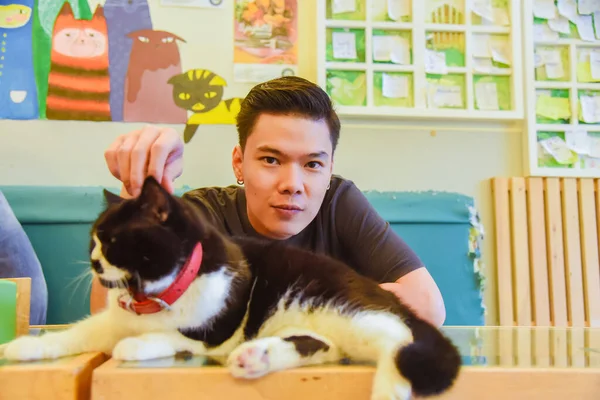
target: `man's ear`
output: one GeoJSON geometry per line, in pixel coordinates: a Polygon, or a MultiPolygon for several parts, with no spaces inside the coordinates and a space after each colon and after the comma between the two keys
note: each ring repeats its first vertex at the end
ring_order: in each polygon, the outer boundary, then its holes
{"type": "Polygon", "coordinates": [[[243,174],[242,170],[243,160],[243,151],[238,143],[234,148],[232,152],[232,165],[235,176],[238,181],[243,181],[243,174]]]}
{"type": "Polygon", "coordinates": [[[171,196],[160,184],[154,177],[150,176],[145,179],[138,201],[141,204],[141,208],[149,212],[161,222],[165,222],[169,217],[171,210],[171,196]]]}

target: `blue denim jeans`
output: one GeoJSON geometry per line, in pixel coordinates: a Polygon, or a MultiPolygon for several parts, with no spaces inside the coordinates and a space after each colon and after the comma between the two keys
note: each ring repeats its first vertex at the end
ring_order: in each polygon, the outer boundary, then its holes
{"type": "Polygon", "coordinates": [[[18,221],[2,192],[0,192],[0,278],[7,278],[30,277],[32,281],[31,292],[30,325],[42,325],[46,323],[48,300],[47,286],[40,262],[27,235],[18,221]]]}

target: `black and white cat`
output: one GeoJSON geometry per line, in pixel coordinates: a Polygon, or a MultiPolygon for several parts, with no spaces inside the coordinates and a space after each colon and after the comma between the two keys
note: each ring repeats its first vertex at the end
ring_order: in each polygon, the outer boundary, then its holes
{"type": "Polygon", "coordinates": [[[420,319],[392,294],[338,261],[275,241],[226,237],[209,224],[198,212],[183,200],[168,193],[152,178],[147,178],[140,197],[110,205],[99,217],[92,228],[91,266],[103,285],[110,288],[107,309],[77,322],[65,331],[49,333],[39,337],[23,336],[4,346],[4,357],[13,360],[29,360],[59,357],[100,350],[119,360],[142,360],[172,356],[179,352],[227,357],[227,366],[233,376],[240,378],[258,378],[273,371],[337,361],[343,358],[377,363],[371,399],[409,399],[412,393],[423,396],[439,394],[451,388],[459,373],[461,361],[457,348],[435,327],[420,319]]]}

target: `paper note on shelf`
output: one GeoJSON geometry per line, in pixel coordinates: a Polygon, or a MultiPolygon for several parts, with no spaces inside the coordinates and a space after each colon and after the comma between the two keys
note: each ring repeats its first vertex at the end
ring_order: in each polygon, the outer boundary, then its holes
{"type": "Polygon", "coordinates": [[[547,22],[543,23],[533,25],[533,30],[534,40],[537,42],[551,42],[559,40],[559,34],[555,31],[550,28],[547,22]]]}
{"type": "Polygon", "coordinates": [[[410,43],[406,38],[398,36],[392,36],[391,39],[391,51],[390,58],[393,63],[407,65],[411,63],[410,56],[410,43]]]}
{"type": "Polygon", "coordinates": [[[494,22],[494,10],[492,6],[492,0],[472,0],[472,11],[479,16],[487,21],[494,22]]]}
{"type": "Polygon", "coordinates": [[[343,13],[354,12],[357,10],[356,5],[356,0],[333,0],[332,3],[332,13],[335,14],[339,14],[343,13]]]}
{"type": "Polygon", "coordinates": [[[490,39],[489,35],[477,35],[475,39],[472,43],[473,45],[473,57],[486,58],[492,57],[492,53],[490,43],[490,39]]]}
{"type": "Polygon", "coordinates": [[[377,35],[373,37],[373,60],[375,61],[386,62],[391,60],[391,56],[392,48],[391,49],[392,42],[390,36],[377,35]]]}
{"type": "Polygon", "coordinates": [[[565,139],[567,147],[573,151],[579,154],[589,154],[590,150],[590,143],[588,133],[586,129],[580,128],[575,128],[573,129],[569,129],[565,131],[565,139]]]}
{"type": "Polygon", "coordinates": [[[593,17],[594,25],[595,35],[597,39],[600,39],[600,11],[593,13],[593,17]]]}
{"type": "Polygon", "coordinates": [[[589,156],[595,158],[600,158],[600,137],[598,136],[589,136],[590,147],[589,148],[589,156]]]}
{"type": "Polygon", "coordinates": [[[562,61],[560,59],[559,62],[555,63],[545,63],[545,68],[546,74],[548,79],[558,79],[563,78],[565,74],[562,61]]]}
{"type": "Polygon", "coordinates": [[[382,93],[384,97],[391,98],[406,98],[409,96],[408,77],[404,75],[394,75],[383,73],[382,80],[382,93]]]}
{"type": "Polygon", "coordinates": [[[428,89],[428,103],[429,107],[434,108],[457,107],[463,107],[462,89],[460,86],[452,85],[441,85],[434,83],[430,83],[428,89]]]}
{"type": "Polygon", "coordinates": [[[410,0],[387,0],[388,8],[388,15],[392,20],[396,21],[400,20],[401,17],[410,15],[410,0]]]}
{"type": "Polygon", "coordinates": [[[578,15],[576,25],[579,34],[582,40],[589,41],[594,41],[596,40],[595,36],[594,27],[592,16],[584,15],[578,15]]]}
{"type": "Polygon", "coordinates": [[[556,136],[540,141],[540,143],[544,149],[554,157],[558,163],[563,164],[570,164],[576,159],[576,155],[567,147],[567,145],[563,139],[557,136],[556,136]]]}
{"type": "Polygon", "coordinates": [[[576,23],[578,17],[577,4],[576,0],[558,0],[557,5],[559,14],[562,15],[574,23],[576,23]]]}
{"type": "Polygon", "coordinates": [[[425,58],[425,70],[427,73],[438,74],[447,74],[446,56],[445,52],[440,52],[428,49],[426,49],[425,58]]]}
{"type": "Polygon", "coordinates": [[[511,64],[511,56],[510,52],[511,48],[508,41],[502,40],[493,40],[490,45],[492,55],[492,59],[497,62],[509,65],[511,64]]]}
{"type": "Polygon", "coordinates": [[[569,20],[563,16],[559,15],[558,17],[552,19],[548,19],[548,25],[550,29],[558,33],[570,34],[570,29],[569,20]]]}
{"type": "Polygon", "coordinates": [[[585,156],[581,156],[584,163],[584,168],[589,169],[600,169],[600,158],[595,158],[587,156],[583,155],[585,156]]]}
{"type": "Polygon", "coordinates": [[[587,123],[595,123],[600,122],[600,97],[594,96],[581,96],[579,100],[580,100],[583,121],[587,123]]]}
{"type": "Polygon", "coordinates": [[[333,57],[336,59],[357,59],[356,41],[356,37],[354,33],[350,32],[332,32],[333,57]]]}
{"type": "Polygon", "coordinates": [[[492,59],[490,58],[486,58],[474,57],[473,60],[473,67],[474,71],[482,73],[489,73],[493,70],[493,66],[492,59]]]}
{"type": "Polygon", "coordinates": [[[600,0],[578,0],[578,10],[579,14],[586,14],[588,15],[598,11],[600,11],[600,0]]]}
{"type": "Polygon", "coordinates": [[[600,80],[600,52],[598,51],[592,51],[589,56],[590,60],[590,65],[591,75],[592,79],[596,80],[600,80]]]}
{"type": "Polygon", "coordinates": [[[543,19],[551,19],[557,17],[557,12],[554,0],[534,0],[533,5],[533,13],[535,17],[543,19]]]}
{"type": "Polygon", "coordinates": [[[569,118],[571,115],[569,98],[553,97],[546,95],[541,95],[537,97],[536,104],[536,114],[540,116],[554,120],[565,119],[569,118]]]}
{"type": "Polygon", "coordinates": [[[492,82],[479,82],[475,84],[475,98],[477,106],[480,110],[499,110],[499,105],[497,87],[496,83],[492,82]]]}

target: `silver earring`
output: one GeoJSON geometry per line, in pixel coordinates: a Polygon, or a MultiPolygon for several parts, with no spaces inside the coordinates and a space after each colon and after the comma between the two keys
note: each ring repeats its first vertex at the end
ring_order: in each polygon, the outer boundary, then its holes
{"type": "Polygon", "coordinates": [[[331,189],[330,188],[330,183],[329,183],[326,189],[327,190],[331,189]]]}
{"type": "Polygon", "coordinates": [[[244,181],[239,179],[237,181],[238,186],[239,185],[243,185],[244,183],[244,181]]]}

